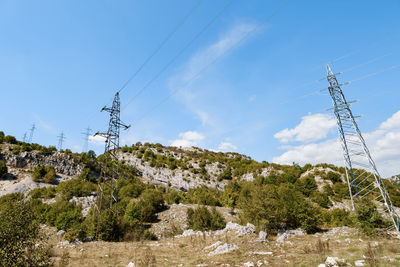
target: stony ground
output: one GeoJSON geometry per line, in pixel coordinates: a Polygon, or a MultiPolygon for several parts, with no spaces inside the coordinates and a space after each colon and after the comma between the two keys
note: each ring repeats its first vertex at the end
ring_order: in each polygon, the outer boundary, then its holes
{"type": "Polygon", "coordinates": [[[393,234],[382,237],[369,238],[360,235],[356,229],[344,227],[336,228],[312,235],[308,235],[300,230],[294,230],[283,233],[277,236],[263,236],[250,225],[242,226],[230,221],[234,221],[238,219],[229,209],[223,208],[218,209],[224,216],[228,222],[226,229],[212,232],[198,232],[187,229],[185,218],[186,209],[195,205],[180,205],[173,205],[168,209],[158,214],[159,222],[154,224],[151,229],[160,237],[160,241],[128,242],[106,242],[98,241],[72,244],[68,244],[55,234],[55,229],[46,228],[53,246],[52,251],[54,259],[59,266],[127,266],[132,263],[129,267],[136,266],[308,266],[400,266],[400,236],[393,234]]]}
{"type": "MultiPolygon", "coordinates": [[[[318,266],[325,263],[328,257],[333,257],[333,261],[337,264],[324,266],[367,266],[371,264],[378,264],[373,266],[400,266],[400,240],[396,238],[376,238],[372,239],[360,237],[355,229],[339,228],[324,233],[313,235],[290,235],[281,242],[277,242],[277,237],[268,237],[264,243],[259,241],[256,233],[240,236],[234,232],[218,235],[194,235],[183,237],[174,237],[151,242],[122,242],[118,243],[102,242],[89,242],[75,245],[71,244],[63,246],[57,245],[53,248],[54,258],[57,262],[63,261],[68,262],[68,266],[127,266],[131,262],[138,266],[318,266]]],[[[54,244],[58,244],[59,240],[53,239],[54,244]]],[[[333,262],[331,258],[327,260],[333,262]]]]}

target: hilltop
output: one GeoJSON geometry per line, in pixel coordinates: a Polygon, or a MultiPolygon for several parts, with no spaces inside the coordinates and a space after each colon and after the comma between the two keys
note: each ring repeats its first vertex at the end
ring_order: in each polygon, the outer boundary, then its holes
{"type": "MultiPolygon", "coordinates": [[[[140,143],[122,147],[119,152],[121,178],[119,185],[117,212],[116,216],[106,212],[99,218],[100,228],[94,223],[93,206],[97,200],[97,189],[103,155],[96,156],[93,151],[86,153],[73,153],[69,150],[59,151],[55,148],[19,142],[13,136],[0,135],[0,197],[0,212],[19,203],[28,203],[31,216],[37,218],[31,223],[40,223],[50,242],[56,246],[54,260],[60,262],[66,250],[72,255],[71,264],[99,262],[100,247],[109,247],[108,264],[126,266],[125,257],[116,251],[121,250],[130,255],[132,251],[127,246],[137,248],[138,254],[129,256],[140,266],[147,266],[143,262],[155,260],[160,266],[169,266],[168,261],[175,263],[206,264],[201,266],[213,266],[221,263],[242,264],[249,260],[260,265],[272,263],[277,265],[324,262],[327,255],[343,255],[350,244],[359,248],[349,254],[348,260],[362,259],[360,253],[365,249],[362,242],[356,242],[359,235],[372,241],[378,239],[363,236],[387,233],[378,241],[384,245],[388,237],[393,242],[398,242],[396,234],[379,229],[390,225],[383,211],[375,207],[378,202],[370,201],[362,202],[363,211],[352,212],[344,168],[328,164],[284,165],[256,161],[247,156],[236,153],[216,152],[193,147],[185,149],[164,146],[160,144],[140,143]],[[165,249],[170,246],[179,248],[181,252],[169,255],[165,254],[165,249]],[[196,255],[189,259],[179,253],[187,254],[194,250],[196,255]],[[307,259],[308,252],[318,255],[318,259],[307,259]],[[338,238],[335,244],[327,242],[332,238],[338,238]]],[[[389,181],[384,180],[395,206],[400,206],[400,189],[389,181]]]]}

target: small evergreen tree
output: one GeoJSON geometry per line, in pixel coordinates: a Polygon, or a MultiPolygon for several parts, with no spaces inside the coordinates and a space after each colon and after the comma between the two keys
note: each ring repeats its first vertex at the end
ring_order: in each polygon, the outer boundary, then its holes
{"type": "Polygon", "coordinates": [[[0,160],[0,178],[4,178],[6,177],[8,173],[8,169],[4,161],[0,160]]]}

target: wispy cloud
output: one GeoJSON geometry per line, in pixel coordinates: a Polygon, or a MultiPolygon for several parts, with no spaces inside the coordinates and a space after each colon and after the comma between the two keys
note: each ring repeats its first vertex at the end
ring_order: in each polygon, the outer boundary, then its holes
{"type": "Polygon", "coordinates": [[[219,81],[213,81],[211,88],[207,85],[203,86],[198,90],[193,85],[190,89],[186,86],[194,80],[199,78],[199,73],[217,59],[220,59],[226,56],[236,48],[239,41],[256,27],[256,24],[243,22],[234,25],[234,26],[220,36],[216,41],[194,53],[181,67],[179,71],[169,80],[169,86],[172,91],[179,90],[176,96],[176,100],[184,104],[201,122],[203,126],[219,127],[220,121],[211,110],[207,106],[206,101],[201,101],[205,98],[210,97],[208,92],[212,92],[223,86],[219,81]]]}

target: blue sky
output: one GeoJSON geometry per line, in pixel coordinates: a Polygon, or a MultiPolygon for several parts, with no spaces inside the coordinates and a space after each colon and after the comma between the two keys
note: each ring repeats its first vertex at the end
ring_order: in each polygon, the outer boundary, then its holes
{"type": "MultiPolygon", "coordinates": [[[[110,104],[114,94],[152,53],[193,7],[193,13],[121,93],[122,120],[133,127],[121,135],[121,144],[129,144],[139,141],[159,142],[165,145],[195,145],[203,148],[243,153],[255,159],[284,163],[327,162],[341,164],[340,151],[332,152],[336,147],[336,129],[329,110],[332,101],[326,93],[314,93],[328,86],[326,80],[318,81],[325,76],[325,63],[331,62],[335,71],[345,71],[337,78],[341,81],[358,80],[343,88],[348,99],[360,100],[352,106],[354,113],[364,115],[358,122],[383,175],[400,174],[400,115],[398,79],[400,71],[400,49],[399,20],[400,1],[290,1],[273,16],[269,18],[285,1],[236,0],[150,84],[146,86],[229,2],[228,0],[167,0],[132,1],[0,1],[0,79],[2,115],[0,119],[0,129],[21,139],[33,122],[37,127],[33,141],[45,145],[56,145],[58,135],[63,131],[66,135],[65,145],[78,153],[83,147],[83,129],[89,126],[95,131],[106,131],[108,116],[98,111],[106,104],[110,104]],[[360,80],[358,78],[390,68],[394,68],[360,80]],[[145,91],[133,98],[146,85],[145,91]]],[[[89,147],[99,152],[103,151],[101,140],[93,139],[89,147]]]]}

